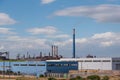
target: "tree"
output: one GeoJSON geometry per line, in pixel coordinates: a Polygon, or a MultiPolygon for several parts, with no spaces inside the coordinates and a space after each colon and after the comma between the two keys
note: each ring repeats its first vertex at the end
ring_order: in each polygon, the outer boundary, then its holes
{"type": "Polygon", "coordinates": [[[87,79],[90,80],[100,80],[100,77],[97,75],[90,75],[92,76],[88,76],[87,79]]]}
{"type": "Polygon", "coordinates": [[[102,80],[109,80],[109,77],[107,76],[103,76],[102,80]]]}

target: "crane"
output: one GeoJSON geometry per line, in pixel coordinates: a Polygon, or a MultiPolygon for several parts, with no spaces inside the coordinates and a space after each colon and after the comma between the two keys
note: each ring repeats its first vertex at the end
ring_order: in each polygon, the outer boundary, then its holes
{"type": "Polygon", "coordinates": [[[5,53],[5,58],[8,59],[9,59],[9,52],[0,52],[0,56],[4,55],[5,53]]]}

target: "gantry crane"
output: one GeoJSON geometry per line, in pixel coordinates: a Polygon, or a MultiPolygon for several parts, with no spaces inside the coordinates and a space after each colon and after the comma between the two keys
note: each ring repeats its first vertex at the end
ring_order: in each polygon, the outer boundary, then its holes
{"type": "Polygon", "coordinates": [[[0,52],[0,56],[5,55],[6,59],[9,59],[9,52],[0,52]]]}

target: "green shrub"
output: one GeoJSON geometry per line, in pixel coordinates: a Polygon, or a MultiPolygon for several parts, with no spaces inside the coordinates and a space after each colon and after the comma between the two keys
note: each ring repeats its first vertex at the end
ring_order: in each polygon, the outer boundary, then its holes
{"type": "Polygon", "coordinates": [[[70,80],[76,80],[76,78],[70,78],[70,80]]]}
{"type": "Polygon", "coordinates": [[[57,80],[54,78],[48,78],[48,80],[57,80]]]}
{"type": "Polygon", "coordinates": [[[83,78],[79,76],[75,77],[77,78],[72,78],[69,80],[83,80],[83,78]]]}
{"type": "Polygon", "coordinates": [[[107,76],[105,76],[101,79],[104,80],[109,80],[109,77],[107,76]]]}
{"type": "Polygon", "coordinates": [[[77,75],[76,80],[83,80],[83,78],[79,76],[78,77],[77,75]]]}
{"type": "Polygon", "coordinates": [[[44,77],[44,75],[40,75],[39,77],[44,77]]]}
{"type": "Polygon", "coordinates": [[[97,75],[90,75],[92,76],[88,76],[87,79],[90,80],[100,80],[100,77],[97,75]]]}

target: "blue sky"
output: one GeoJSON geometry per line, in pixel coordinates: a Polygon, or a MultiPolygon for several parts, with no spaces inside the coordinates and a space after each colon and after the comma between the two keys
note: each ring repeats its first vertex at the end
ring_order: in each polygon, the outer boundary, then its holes
{"type": "Polygon", "coordinates": [[[71,57],[72,55],[72,29],[76,27],[76,56],[79,57],[83,57],[89,54],[98,56],[99,57],[104,57],[102,56],[111,57],[116,57],[120,56],[120,5],[120,1],[118,0],[0,0],[0,51],[9,51],[10,53],[11,58],[15,58],[18,53],[22,55],[27,53],[28,52],[32,55],[39,55],[40,50],[41,51],[46,55],[50,52],[51,52],[51,45],[54,44],[58,46],[59,48],[59,54],[64,56],[65,57],[71,57]]]}

